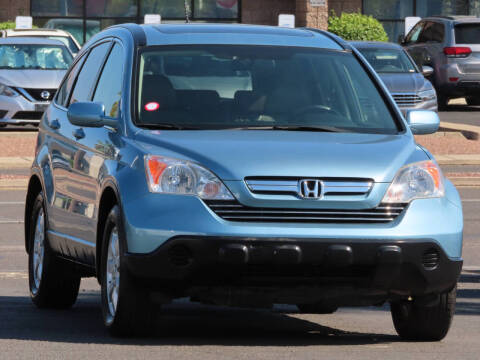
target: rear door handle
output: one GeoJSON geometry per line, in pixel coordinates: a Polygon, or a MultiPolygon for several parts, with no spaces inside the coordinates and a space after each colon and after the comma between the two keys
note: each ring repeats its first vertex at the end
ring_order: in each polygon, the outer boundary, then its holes
{"type": "Polygon", "coordinates": [[[61,127],[60,123],[58,119],[56,119],[52,120],[49,124],[50,128],[54,130],[56,130],[60,128],[61,127]]]}
{"type": "Polygon", "coordinates": [[[78,140],[79,140],[85,137],[85,134],[82,128],[79,128],[73,131],[73,136],[78,140]]]}

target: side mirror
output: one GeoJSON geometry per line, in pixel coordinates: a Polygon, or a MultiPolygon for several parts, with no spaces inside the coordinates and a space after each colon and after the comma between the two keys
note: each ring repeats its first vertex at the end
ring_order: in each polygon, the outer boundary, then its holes
{"type": "Polygon", "coordinates": [[[400,34],[397,39],[397,42],[402,45],[405,43],[405,38],[404,34],[400,34]]]}
{"type": "Polygon", "coordinates": [[[437,113],[433,111],[427,110],[411,110],[407,112],[406,119],[409,126],[413,134],[418,135],[432,134],[437,131],[440,125],[440,120],[437,113]]]}
{"type": "Polygon", "coordinates": [[[68,109],[67,116],[70,122],[74,125],[82,127],[102,127],[106,125],[116,128],[117,126],[117,122],[116,120],[105,117],[104,105],[99,103],[91,102],[77,102],[71,104],[68,109]]]}
{"type": "Polygon", "coordinates": [[[426,77],[430,76],[434,73],[434,69],[431,66],[425,65],[423,66],[422,67],[422,74],[426,77]]]}

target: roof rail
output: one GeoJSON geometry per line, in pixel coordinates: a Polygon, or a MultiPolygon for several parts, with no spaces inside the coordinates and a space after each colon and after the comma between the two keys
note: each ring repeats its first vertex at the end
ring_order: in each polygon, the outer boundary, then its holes
{"type": "Polygon", "coordinates": [[[299,29],[302,29],[312,31],[323,35],[329,38],[341,46],[345,49],[349,49],[351,47],[350,46],[345,40],[340,37],[339,36],[327,31],[315,28],[305,27],[299,29]]]}
{"type": "Polygon", "coordinates": [[[127,30],[131,33],[134,40],[134,43],[135,47],[141,47],[146,46],[147,42],[146,37],[144,30],[140,25],[133,23],[123,23],[125,24],[121,24],[112,26],[112,28],[123,28],[127,30]]]}

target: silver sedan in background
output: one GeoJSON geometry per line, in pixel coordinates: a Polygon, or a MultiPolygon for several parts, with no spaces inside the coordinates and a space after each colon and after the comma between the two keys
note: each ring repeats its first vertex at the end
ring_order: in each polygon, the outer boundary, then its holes
{"type": "Polygon", "coordinates": [[[69,67],[73,60],[73,56],[69,49],[60,41],[41,38],[12,38],[0,39],[0,127],[10,124],[24,125],[29,124],[38,124],[44,112],[55,94],[66,71],[69,67]]]}
{"type": "Polygon", "coordinates": [[[351,44],[359,50],[378,74],[390,92],[405,117],[407,110],[420,110],[420,109],[437,111],[437,98],[435,90],[432,84],[425,76],[430,76],[434,72],[431,67],[425,66],[420,70],[412,59],[402,47],[396,44],[380,42],[351,42],[351,44]]]}

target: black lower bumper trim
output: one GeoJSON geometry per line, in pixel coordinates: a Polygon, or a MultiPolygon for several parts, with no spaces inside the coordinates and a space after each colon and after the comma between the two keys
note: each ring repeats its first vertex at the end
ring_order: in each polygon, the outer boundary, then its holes
{"type": "Polygon", "coordinates": [[[156,279],[152,282],[160,287],[166,285],[178,287],[201,286],[256,286],[263,287],[320,286],[325,287],[346,286],[402,294],[419,294],[436,293],[448,290],[455,284],[461,271],[463,260],[451,260],[434,240],[400,240],[396,241],[358,240],[353,241],[324,239],[281,239],[217,237],[189,237],[181,236],[172,238],[152,253],[143,255],[127,254],[126,262],[131,274],[140,279],[156,279]]]}

